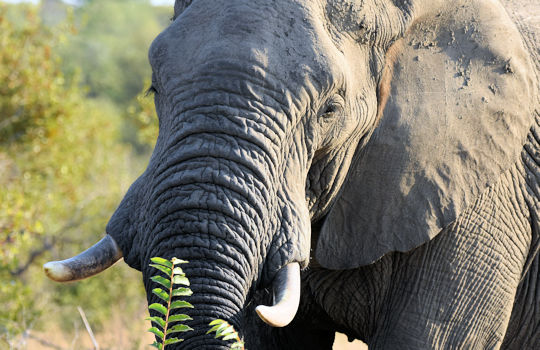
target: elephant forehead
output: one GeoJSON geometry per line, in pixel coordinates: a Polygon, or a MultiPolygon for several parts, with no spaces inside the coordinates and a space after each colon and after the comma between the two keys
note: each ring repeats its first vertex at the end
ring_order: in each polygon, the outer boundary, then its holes
{"type": "Polygon", "coordinates": [[[340,35],[346,34],[354,39],[357,43],[383,46],[387,46],[398,37],[402,35],[405,29],[406,17],[402,11],[393,2],[386,0],[328,0],[325,5],[325,12],[332,25],[336,28],[340,35]]]}

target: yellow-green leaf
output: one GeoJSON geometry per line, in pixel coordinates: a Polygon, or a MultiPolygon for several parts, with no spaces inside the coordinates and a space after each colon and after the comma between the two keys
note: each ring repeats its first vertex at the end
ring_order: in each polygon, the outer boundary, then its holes
{"type": "Polygon", "coordinates": [[[193,319],[189,316],[184,314],[177,314],[175,315],[171,315],[169,318],[169,323],[179,322],[188,321],[186,320],[191,320],[193,319]]]}
{"type": "Polygon", "coordinates": [[[166,288],[166,289],[170,289],[171,285],[171,284],[170,280],[166,279],[161,276],[154,276],[150,278],[153,279],[151,280],[160,284],[166,288]]]}
{"type": "Polygon", "coordinates": [[[187,286],[191,285],[190,284],[188,278],[187,278],[184,276],[179,275],[175,275],[173,278],[173,283],[175,284],[179,284],[187,286]]]}
{"type": "Polygon", "coordinates": [[[148,329],[148,331],[154,334],[160,338],[161,339],[163,339],[163,332],[159,330],[159,329],[155,327],[152,327],[148,329]]]}
{"type": "Polygon", "coordinates": [[[147,308],[157,311],[165,316],[167,315],[167,308],[164,306],[158,303],[153,303],[147,308]]]}
{"type": "Polygon", "coordinates": [[[162,350],[163,348],[162,344],[155,341],[151,344],[149,345],[152,346],[159,350],[162,350]]]}
{"type": "Polygon", "coordinates": [[[172,275],[171,274],[171,269],[167,267],[157,264],[151,264],[149,265],[161,271],[167,275],[168,276],[172,275]]]}
{"type": "Polygon", "coordinates": [[[168,331],[169,333],[186,332],[194,329],[186,325],[181,324],[171,327],[168,331]]]}
{"type": "Polygon", "coordinates": [[[183,341],[185,339],[174,338],[170,338],[165,340],[165,345],[168,345],[178,343],[183,341]]]}
{"type": "Polygon", "coordinates": [[[177,267],[176,266],[173,270],[173,275],[178,275],[185,276],[185,274],[182,269],[183,268],[177,267]]]}
{"type": "Polygon", "coordinates": [[[156,288],[152,290],[153,295],[154,294],[167,303],[169,302],[169,294],[165,291],[160,288],[156,288]]]}
{"type": "Polygon", "coordinates": [[[156,317],[149,317],[145,319],[155,323],[161,327],[164,330],[165,322],[162,318],[158,317],[154,316],[156,317]]]}
{"type": "Polygon", "coordinates": [[[180,300],[171,302],[170,309],[187,308],[193,308],[193,305],[188,302],[180,300]]]}
{"type": "Polygon", "coordinates": [[[194,293],[188,288],[176,288],[178,289],[173,289],[172,294],[173,297],[182,296],[190,296],[194,293]]]}
{"type": "Polygon", "coordinates": [[[189,263],[188,261],[182,260],[175,257],[174,256],[171,260],[173,264],[177,265],[178,264],[182,264],[189,263]]]}
{"type": "MultiPolygon", "coordinates": [[[[155,263],[158,264],[165,266],[169,268],[172,268],[173,265],[174,264],[169,261],[160,257],[154,257],[150,259],[150,260],[155,263]]],[[[174,257],[173,259],[175,259],[174,257]]]]}

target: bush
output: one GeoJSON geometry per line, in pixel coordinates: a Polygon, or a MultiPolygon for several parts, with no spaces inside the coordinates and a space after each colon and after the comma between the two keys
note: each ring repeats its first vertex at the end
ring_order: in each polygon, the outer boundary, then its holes
{"type": "Polygon", "coordinates": [[[47,280],[41,270],[43,261],[69,257],[90,246],[103,236],[106,223],[133,179],[135,161],[129,147],[119,141],[123,121],[115,106],[106,100],[88,100],[76,77],[69,79],[62,73],[61,62],[56,49],[72,26],[66,23],[51,29],[42,24],[33,6],[17,6],[16,17],[11,6],[0,4],[0,90],[0,301],[0,349],[3,341],[15,349],[18,337],[26,331],[57,323],[70,330],[79,317],[75,309],[77,305],[83,306],[93,326],[99,329],[112,312],[112,305],[121,305],[127,316],[144,302],[144,293],[137,273],[127,268],[116,268],[100,276],[77,284],[59,285],[47,280]],[[15,17],[25,21],[13,21],[15,17]]]}

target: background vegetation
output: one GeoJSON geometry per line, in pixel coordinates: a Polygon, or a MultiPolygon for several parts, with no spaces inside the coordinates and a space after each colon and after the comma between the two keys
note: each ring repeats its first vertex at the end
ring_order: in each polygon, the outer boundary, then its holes
{"type": "Polygon", "coordinates": [[[146,0],[82,0],[76,8],[59,1],[48,0],[39,5],[0,3],[0,149],[0,301],[0,348],[19,349],[34,348],[81,349],[87,335],[76,307],[81,306],[99,339],[103,329],[115,329],[115,336],[100,339],[101,349],[138,349],[149,341],[139,336],[144,332],[145,300],[140,274],[121,264],[97,277],[73,284],[59,285],[45,279],[40,266],[47,260],[69,257],[90,246],[102,237],[106,223],[130,184],[143,169],[156,136],[157,121],[154,115],[152,97],[143,97],[144,82],[150,75],[146,52],[151,41],[168,23],[173,9],[153,6],[146,0]]]}

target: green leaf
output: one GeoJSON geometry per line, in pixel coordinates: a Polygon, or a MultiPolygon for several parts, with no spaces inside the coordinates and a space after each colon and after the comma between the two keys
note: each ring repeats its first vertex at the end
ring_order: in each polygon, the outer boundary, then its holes
{"type": "Polygon", "coordinates": [[[177,267],[175,267],[172,272],[173,272],[173,275],[180,275],[185,276],[185,274],[182,269],[183,268],[177,267]]]}
{"type": "Polygon", "coordinates": [[[157,311],[165,316],[167,315],[167,308],[164,306],[158,303],[153,303],[147,308],[157,311]]]}
{"type": "Polygon", "coordinates": [[[148,331],[154,334],[160,338],[161,339],[163,339],[163,332],[159,330],[159,329],[155,327],[151,327],[148,331]]]}
{"type": "Polygon", "coordinates": [[[206,334],[212,333],[213,332],[217,332],[215,333],[221,332],[222,329],[227,327],[228,325],[228,323],[222,320],[220,320],[219,319],[211,322],[209,325],[213,325],[213,326],[206,334]],[[215,322],[218,321],[220,322],[215,322]]]}
{"type": "Polygon", "coordinates": [[[234,332],[234,327],[231,325],[229,325],[229,326],[223,329],[218,329],[216,332],[216,338],[219,337],[225,336],[233,332],[234,332]]]}
{"type": "MultiPolygon", "coordinates": [[[[174,264],[169,261],[160,257],[154,257],[150,259],[150,260],[155,263],[158,264],[165,266],[169,268],[172,268],[173,265],[174,264]]],[[[175,259],[174,257],[173,259],[175,259]]]]}
{"type": "Polygon", "coordinates": [[[173,264],[177,265],[178,264],[182,264],[189,263],[188,261],[179,259],[175,257],[174,256],[171,260],[173,264]]]}
{"type": "Polygon", "coordinates": [[[158,283],[165,287],[166,289],[170,289],[171,288],[171,284],[170,280],[166,279],[161,276],[154,276],[150,278],[153,280],[153,281],[158,283]]]}
{"type": "Polygon", "coordinates": [[[187,286],[191,285],[187,277],[182,276],[178,275],[175,275],[173,278],[173,283],[176,284],[181,284],[187,286]]]}
{"type": "MultiPolygon", "coordinates": [[[[225,323],[216,324],[214,327],[210,328],[210,329],[206,334],[214,332],[217,334],[222,333],[221,332],[221,330],[229,325],[226,321],[225,323]]],[[[216,339],[217,337],[217,335],[216,335],[216,339]]]]}
{"type": "Polygon", "coordinates": [[[186,332],[194,329],[186,325],[180,324],[179,324],[172,327],[168,330],[168,334],[169,333],[186,332]]]}
{"type": "Polygon", "coordinates": [[[156,288],[152,290],[152,293],[159,297],[160,298],[167,303],[169,302],[169,294],[165,291],[160,288],[156,288]]]}
{"type": "Polygon", "coordinates": [[[171,338],[170,338],[165,341],[165,345],[168,345],[178,343],[183,341],[185,339],[171,338]]]}
{"type": "Polygon", "coordinates": [[[171,269],[167,267],[161,265],[155,264],[151,264],[149,265],[161,271],[167,275],[168,276],[172,275],[171,274],[171,269]]]}
{"type": "Polygon", "coordinates": [[[182,296],[190,296],[194,293],[188,288],[176,288],[178,289],[173,289],[172,294],[173,297],[182,296]]]}
{"type": "Polygon", "coordinates": [[[170,323],[188,321],[186,320],[191,320],[193,319],[189,316],[184,314],[176,314],[178,315],[174,315],[170,316],[168,322],[170,323]]]}
{"type": "Polygon", "coordinates": [[[232,333],[223,337],[224,342],[225,341],[233,339],[238,339],[238,334],[235,332],[232,333]]]}
{"type": "Polygon", "coordinates": [[[165,325],[165,320],[159,317],[149,317],[145,319],[155,323],[161,327],[163,329],[165,325]]]}
{"type": "Polygon", "coordinates": [[[193,305],[188,302],[180,300],[179,300],[171,303],[170,307],[171,311],[172,309],[183,308],[193,308],[193,305]]]}
{"type": "Polygon", "coordinates": [[[149,345],[152,346],[159,350],[162,350],[163,349],[162,344],[155,341],[151,344],[149,345]]]}
{"type": "Polygon", "coordinates": [[[221,319],[216,319],[212,321],[208,324],[211,326],[218,325],[220,325],[227,322],[221,319]]]}
{"type": "Polygon", "coordinates": [[[231,346],[231,350],[240,350],[244,349],[244,343],[242,341],[238,341],[234,343],[231,346]]]}

